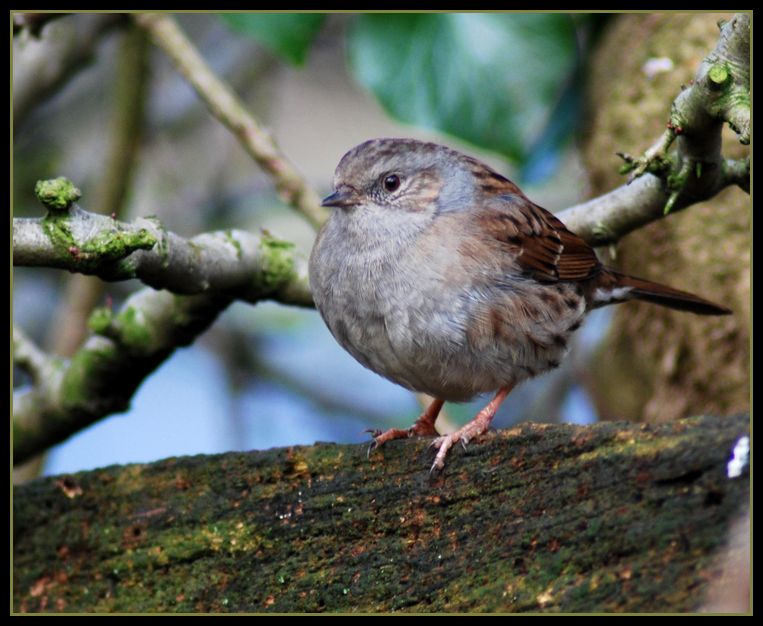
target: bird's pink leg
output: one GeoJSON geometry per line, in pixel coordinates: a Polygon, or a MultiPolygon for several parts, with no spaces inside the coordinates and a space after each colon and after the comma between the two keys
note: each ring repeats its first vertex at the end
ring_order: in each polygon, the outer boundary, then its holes
{"type": "Polygon", "coordinates": [[[414,436],[437,436],[438,434],[434,426],[435,422],[445,401],[435,398],[409,429],[390,429],[382,433],[379,431],[370,431],[374,436],[374,440],[368,453],[387,442],[394,439],[407,438],[414,436]]]}
{"type": "Polygon", "coordinates": [[[456,442],[460,441],[465,445],[472,439],[487,431],[497,411],[512,389],[513,385],[500,389],[489,403],[469,422],[461,428],[450,434],[441,436],[434,440],[431,445],[438,449],[431,471],[443,469],[448,451],[456,442]]]}

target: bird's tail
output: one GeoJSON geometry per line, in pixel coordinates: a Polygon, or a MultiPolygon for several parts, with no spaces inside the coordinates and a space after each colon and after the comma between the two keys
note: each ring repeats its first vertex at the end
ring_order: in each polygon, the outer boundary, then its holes
{"type": "Polygon", "coordinates": [[[674,309],[704,315],[723,315],[732,314],[731,310],[690,293],[644,279],[626,275],[607,267],[599,276],[593,291],[592,296],[595,306],[602,306],[607,304],[635,299],[642,300],[674,309]]]}

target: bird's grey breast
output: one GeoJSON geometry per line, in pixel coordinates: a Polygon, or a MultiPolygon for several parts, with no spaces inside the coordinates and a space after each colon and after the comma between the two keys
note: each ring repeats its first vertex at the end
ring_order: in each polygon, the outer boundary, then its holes
{"type": "Polygon", "coordinates": [[[444,250],[434,255],[422,245],[418,236],[400,237],[399,230],[383,243],[374,241],[374,237],[358,238],[337,217],[337,223],[329,222],[322,232],[311,256],[310,269],[311,284],[317,306],[332,333],[339,343],[366,367],[410,389],[425,390],[432,388],[428,381],[432,358],[442,364],[449,343],[457,343],[463,334],[466,312],[460,312],[460,303],[451,301],[443,308],[442,287],[443,271],[437,271],[438,260],[447,258],[444,250]],[[423,263],[427,263],[428,272],[422,272],[423,263]]]}

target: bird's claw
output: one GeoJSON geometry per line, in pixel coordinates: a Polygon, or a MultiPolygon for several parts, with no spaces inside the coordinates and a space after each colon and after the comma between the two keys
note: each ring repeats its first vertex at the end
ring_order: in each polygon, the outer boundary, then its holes
{"type": "Polygon", "coordinates": [[[431,477],[436,471],[440,471],[444,468],[446,456],[448,452],[455,442],[461,439],[455,432],[450,435],[445,435],[435,438],[431,443],[429,447],[430,449],[435,448],[437,449],[436,455],[432,466],[429,473],[431,477]]]}
{"type": "Polygon", "coordinates": [[[369,445],[367,449],[367,453],[366,456],[368,460],[370,460],[370,456],[373,451],[378,447],[376,440],[372,440],[369,445]]]}
{"type": "Polygon", "coordinates": [[[378,429],[366,429],[362,432],[368,433],[372,436],[372,440],[368,446],[366,456],[369,461],[372,452],[378,448],[380,444],[377,439],[382,433],[382,431],[378,429]]]}

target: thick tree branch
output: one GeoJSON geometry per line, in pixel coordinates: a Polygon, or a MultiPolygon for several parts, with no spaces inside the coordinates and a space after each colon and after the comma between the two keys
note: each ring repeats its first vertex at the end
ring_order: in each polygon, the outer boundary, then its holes
{"type": "MultiPolygon", "coordinates": [[[[556,214],[568,227],[586,240],[590,245],[599,246],[613,244],[629,233],[650,223],[665,217],[665,207],[671,197],[671,191],[666,183],[658,177],[651,174],[645,174],[630,183],[617,188],[606,194],[563,210],[556,214]]],[[[699,191],[685,188],[672,205],[671,213],[676,213],[694,204],[710,199],[726,187],[736,185],[749,191],[749,160],[723,160],[718,167],[719,175],[713,177],[714,186],[703,185],[699,191]]]]}
{"type": "MultiPolygon", "coordinates": [[[[442,476],[428,478],[427,438],[395,442],[366,459],[365,446],[325,444],[246,453],[175,458],[144,465],[116,466],[73,475],[44,478],[16,488],[14,500],[13,606],[15,611],[128,612],[687,612],[699,610],[713,581],[721,576],[718,560],[741,562],[750,545],[742,541],[725,546],[728,528],[749,502],[749,466],[735,479],[728,474],[728,460],[740,437],[749,433],[749,418],[708,416],[655,425],[604,423],[588,426],[529,424],[486,435],[480,443],[455,452],[442,476]]],[[[730,583],[742,587],[749,572],[742,566],[730,583]]],[[[747,611],[745,592],[741,604],[724,610],[747,611]]]]}
{"type": "Polygon", "coordinates": [[[139,218],[133,223],[121,222],[110,217],[86,212],[75,205],[65,213],[50,214],[44,218],[13,218],[13,265],[54,267],[84,274],[96,275],[106,281],[118,281],[136,278],[156,289],[166,289],[177,294],[215,294],[255,303],[267,297],[287,304],[311,306],[312,300],[309,291],[304,260],[298,258],[293,245],[274,238],[265,232],[259,235],[237,230],[204,233],[188,240],[168,231],[154,218],[139,218]]]}
{"type": "Polygon", "coordinates": [[[174,62],[178,70],[191,84],[208,107],[211,113],[233,133],[251,157],[271,176],[281,197],[299,211],[316,227],[320,226],[328,216],[328,212],[320,206],[319,197],[283,154],[270,134],[247,110],[245,106],[226,84],[217,77],[179,27],[173,18],[165,14],[136,14],[133,19],[151,34],[154,41],[174,62]]]}

